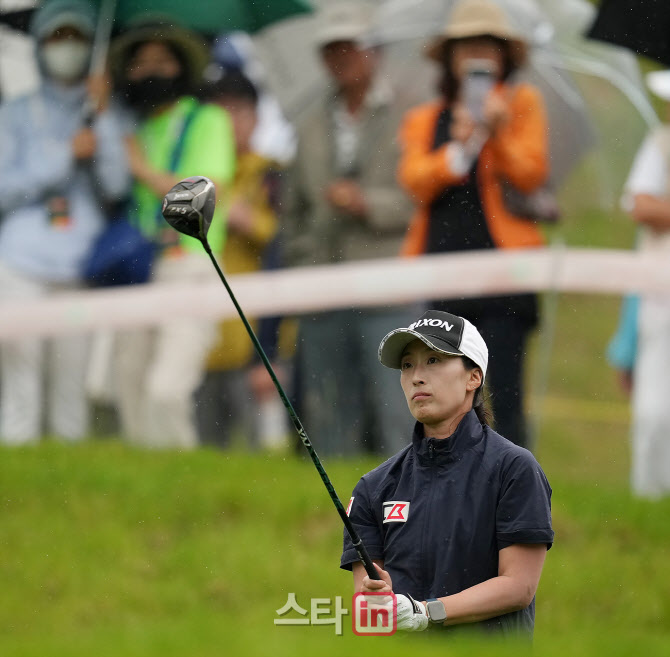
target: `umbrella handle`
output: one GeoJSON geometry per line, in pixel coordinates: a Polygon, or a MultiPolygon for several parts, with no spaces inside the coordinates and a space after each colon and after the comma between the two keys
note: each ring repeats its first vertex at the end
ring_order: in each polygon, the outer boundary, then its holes
{"type": "Polygon", "coordinates": [[[89,75],[102,74],[105,69],[110,40],[114,22],[117,0],[103,0],[100,9],[93,46],[91,60],[89,70],[89,75]]]}
{"type": "MultiPolygon", "coordinates": [[[[89,68],[89,76],[102,75],[105,70],[116,8],[117,0],[103,0],[100,8],[92,50],[89,68]]],[[[87,97],[84,108],[84,115],[85,123],[89,126],[91,125],[98,99],[87,97]]]]}

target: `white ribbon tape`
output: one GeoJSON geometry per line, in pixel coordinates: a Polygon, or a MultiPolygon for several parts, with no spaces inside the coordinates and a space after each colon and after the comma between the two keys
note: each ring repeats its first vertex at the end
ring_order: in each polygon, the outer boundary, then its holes
{"type": "MultiPolygon", "coordinates": [[[[247,317],[297,315],[347,307],[365,307],[400,304],[438,298],[481,296],[555,289],[562,292],[593,293],[670,292],[670,269],[665,258],[620,250],[546,248],[539,249],[474,251],[465,253],[431,255],[414,258],[374,260],[332,265],[287,269],[228,277],[228,281],[247,317]]],[[[42,300],[10,301],[0,302],[0,339],[80,333],[102,328],[111,329],[156,325],[184,317],[222,319],[236,316],[235,309],[221,283],[207,285],[157,284],[54,294],[42,300]]]]}

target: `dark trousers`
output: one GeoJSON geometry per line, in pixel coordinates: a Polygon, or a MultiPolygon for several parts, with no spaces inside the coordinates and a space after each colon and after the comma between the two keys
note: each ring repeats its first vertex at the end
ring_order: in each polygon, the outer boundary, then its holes
{"type": "Polygon", "coordinates": [[[367,309],[346,309],[326,312],[301,318],[297,354],[300,383],[300,412],[306,431],[312,438],[317,453],[321,456],[358,456],[368,450],[390,456],[406,446],[411,440],[414,421],[409,412],[399,381],[400,371],[384,367],[379,363],[377,354],[380,341],[390,330],[408,325],[417,317],[414,308],[394,307],[367,309]]]}
{"type": "Polygon", "coordinates": [[[486,342],[489,352],[489,363],[485,385],[488,391],[494,416],[494,429],[507,439],[529,449],[530,443],[524,411],[523,377],[528,338],[531,330],[537,325],[538,312],[536,295],[520,295],[440,301],[432,301],[432,307],[462,316],[470,320],[477,328],[486,342]]]}
{"type": "Polygon", "coordinates": [[[523,386],[523,373],[529,329],[528,323],[514,316],[500,316],[481,319],[477,327],[489,348],[489,363],[486,381],[494,416],[494,427],[497,432],[509,440],[523,447],[529,447],[529,440],[523,406],[524,395],[523,386]]]}

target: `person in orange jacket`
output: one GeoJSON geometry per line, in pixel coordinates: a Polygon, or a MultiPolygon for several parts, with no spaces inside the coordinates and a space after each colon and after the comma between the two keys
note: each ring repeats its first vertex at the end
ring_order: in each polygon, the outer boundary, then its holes
{"type": "MultiPolygon", "coordinates": [[[[442,67],[441,98],[408,111],[399,130],[402,152],[398,172],[399,181],[417,205],[403,247],[403,255],[495,248],[533,248],[543,244],[543,237],[535,222],[514,214],[507,206],[508,193],[528,194],[539,188],[548,177],[548,125],[540,93],[530,85],[513,81],[514,73],[523,66],[527,53],[526,41],[510,27],[502,11],[488,0],[464,0],[455,6],[445,31],[429,46],[428,55],[442,67]]],[[[497,430],[524,447],[528,442],[523,412],[522,373],[527,337],[537,322],[537,296],[525,294],[483,299],[431,300],[431,306],[465,316],[479,327],[491,351],[490,385],[497,430]]]]}

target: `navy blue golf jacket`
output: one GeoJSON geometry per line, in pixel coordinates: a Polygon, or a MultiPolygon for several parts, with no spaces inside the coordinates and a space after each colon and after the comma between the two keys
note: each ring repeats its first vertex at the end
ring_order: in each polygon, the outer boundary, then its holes
{"type": "MultiPolygon", "coordinates": [[[[539,464],[529,451],[514,444],[480,423],[474,411],[470,411],[462,420],[454,434],[446,440],[424,437],[424,424],[416,423],[412,444],[360,479],[353,492],[349,515],[372,559],[382,559],[392,579],[394,592],[411,594],[417,601],[451,595],[498,575],[498,550],[517,543],[546,543],[550,548],[554,535],[551,524],[551,488],[539,464]]],[[[528,608],[479,623],[483,628],[532,634],[534,623],[534,600],[528,608]]],[[[351,570],[353,563],[360,560],[345,529],[341,568],[351,570]]]]}

